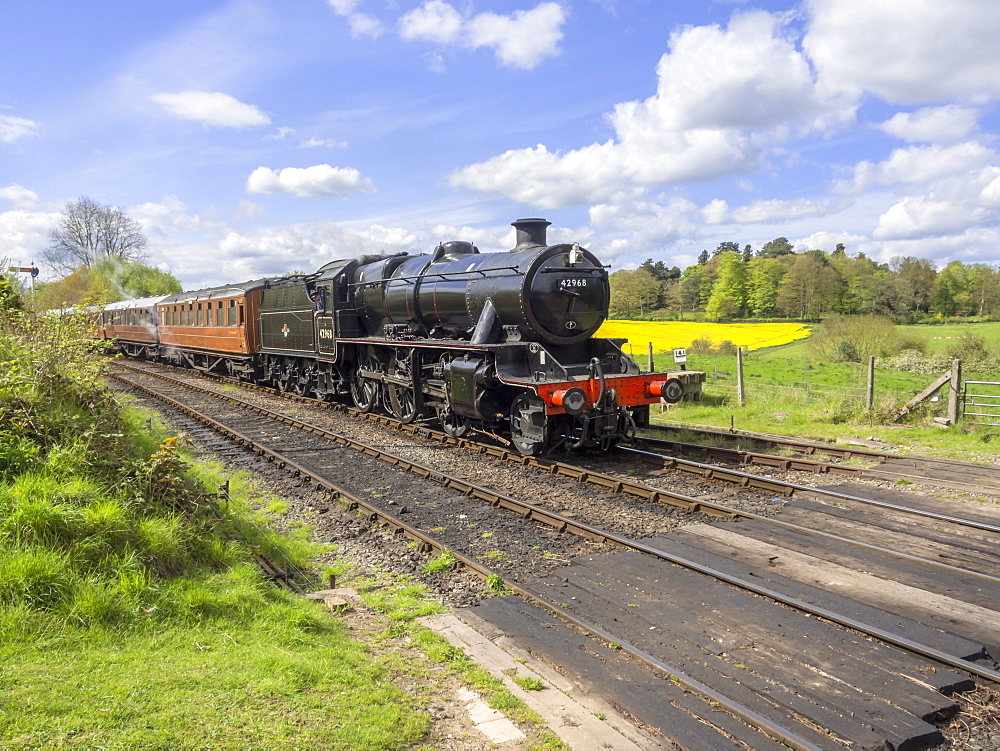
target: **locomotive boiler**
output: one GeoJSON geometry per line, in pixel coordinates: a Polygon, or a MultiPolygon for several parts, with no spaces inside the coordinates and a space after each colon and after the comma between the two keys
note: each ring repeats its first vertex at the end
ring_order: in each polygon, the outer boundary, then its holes
{"type": "Polygon", "coordinates": [[[641,374],[635,362],[620,350],[620,341],[593,337],[606,317],[610,292],[607,271],[592,253],[575,243],[547,245],[545,219],[525,219],[514,222],[518,244],[509,252],[483,254],[469,241],[442,242],[431,254],[370,257],[331,262],[312,275],[268,280],[260,307],[263,376],[275,384],[327,397],[347,393],[362,412],[382,408],[404,422],[435,419],[454,437],[477,431],[511,444],[523,454],[536,454],[562,447],[596,446],[607,449],[647,420],[649,404],[681,398],[682,385],[665,374],[641,374]]]}

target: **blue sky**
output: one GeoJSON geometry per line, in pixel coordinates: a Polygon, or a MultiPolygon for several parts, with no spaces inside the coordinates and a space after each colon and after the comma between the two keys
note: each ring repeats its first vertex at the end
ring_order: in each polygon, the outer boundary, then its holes
{"type": "Polygon", "coordinates": [[[64,203],[82,195],[125,208],[142,223],[150,241],[148,261],[174,272],[187,289],[297,270],[365,252],[428,251],[442,239],[472,239],[485,251],[513,247],[511,221],[524,216],[545,216],[553,241],[580,241],[615,268],[633,268],[648,257],[683,267],[724,240],[759,246],[782,235],[799,247],[833,250],[837,243],[886,263],[895,256],[1000,263],[1000,115],[1000,3],[990,0],[806,0],[802,2],[607,0],[251,0],[158,3],[1,0],[0,10],[0,255],[18,264],[37,259],[64,203]]]}

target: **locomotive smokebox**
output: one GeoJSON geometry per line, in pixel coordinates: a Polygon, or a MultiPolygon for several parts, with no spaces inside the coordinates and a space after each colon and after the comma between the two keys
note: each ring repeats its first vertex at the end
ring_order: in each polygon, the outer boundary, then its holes
{"type": "Polygon", "coordinates": [[[551,223],[542,218],[523,218],[511,223],[516,228],[516,245],[513,251],[518,251],[526,249],[533,246],[547,246],[546,229],[551,223]]]}

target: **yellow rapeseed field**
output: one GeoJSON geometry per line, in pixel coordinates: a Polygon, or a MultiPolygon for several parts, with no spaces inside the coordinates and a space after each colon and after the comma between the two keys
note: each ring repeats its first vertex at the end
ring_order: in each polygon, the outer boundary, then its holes
{"type": "Polygon", "coordinates": [[[756,349],[784,344],[809,336],[810,331],[804,324],[790,323],[738,323],[650,322],[619,320],[606,320],[595,336],[611,338],[627,338],[633,352],[644,351],[651,341],[655,352],[668,352],[676,348],[687,348],[695,339],[706,339],[717,345],[726,340],[748,349],[756,349]]]}

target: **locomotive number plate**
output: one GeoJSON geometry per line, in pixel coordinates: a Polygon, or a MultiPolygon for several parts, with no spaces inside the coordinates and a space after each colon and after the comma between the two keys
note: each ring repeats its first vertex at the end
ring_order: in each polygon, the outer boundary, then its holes
{"type": "Polygon", "coordinates": [[[580,288],[587,287],[589,280],[586,278],[577,277],[573,278],[564,278],[559,280],[559,287],[564,289],[567,288],[580,288]]]}

